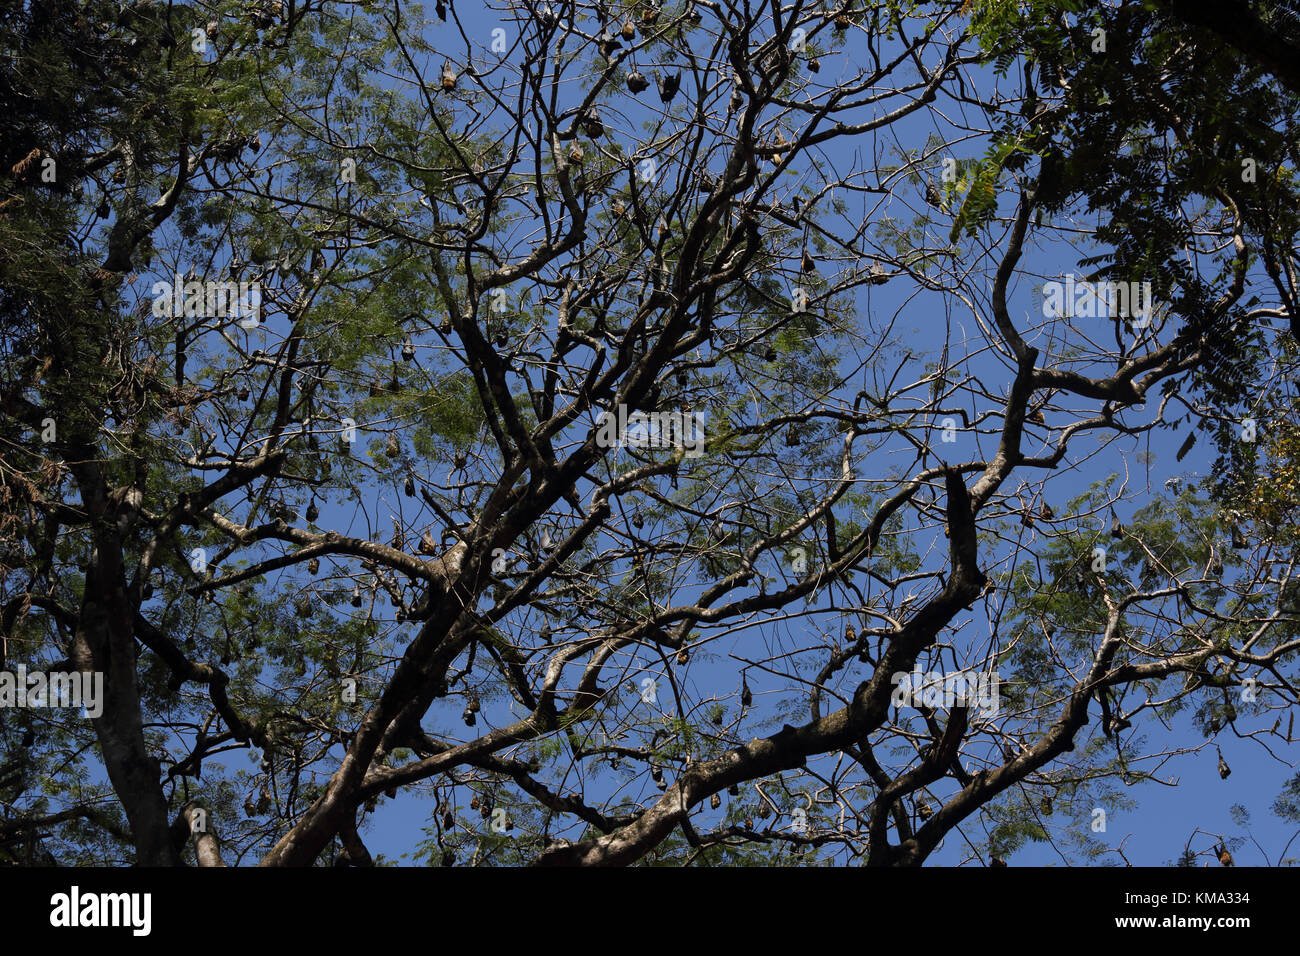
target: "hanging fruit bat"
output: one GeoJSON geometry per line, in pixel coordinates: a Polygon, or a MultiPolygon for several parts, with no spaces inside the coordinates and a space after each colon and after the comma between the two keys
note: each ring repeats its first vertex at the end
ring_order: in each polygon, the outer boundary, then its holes
{"type": "Polygon", "coordinates": [[[1222,866],[1229,867],[1234,866],[1233,857],[1222,842],[1215,848],[1217,857],[1222,866]]]}
{"type": "Polygon", "coordinates": [[[1212,577],[1218,577],[1222,575],[1223,571],[1223,565],[1222,560],[1214,546],[1211,545],[1209,558],[1206,569],[1206,575],[1212,577]]]}
{"type": "Polygon", "coordinates": [[[642,73],[634,69],[627,75],[626,82],[627,87],[632,94],[639,94],[648,88],[648,82],[642,73]]]}
{"type": "Polygon", "coordinates": [[[622,44],[618,38],[614,35],[605,30],[598,36],[597,41],[598,49],[601,55],[607,59],[609,59],[613,53],[622,48],[622,44]]]}
{"type": "Polygon", "coordinates": [[[1217,768],[1221,779],[1226,780],[1231,773],[1231,769],[1222,754],[1220,750],[1216,747],[1218,754],[1217,768]]]}
{"type": "Polygon", "coordinates": [[[681,71],[671,74],[664,74],[656,73],[656,78],[661,101],[666,104],[671,102],[678,91],[681,77],[681,71]]]}
{"type": "Polygon", "coordinates": [[[1114,509],[1112,507],[1111,512],[1110,533],[1111,537],[1117,539],[1123,537],[1123,531],[1122,526],[1114,509]]]}

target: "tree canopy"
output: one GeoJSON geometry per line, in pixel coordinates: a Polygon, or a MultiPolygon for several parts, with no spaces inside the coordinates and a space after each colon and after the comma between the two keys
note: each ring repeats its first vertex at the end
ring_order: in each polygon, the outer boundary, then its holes
{"type": "MultiPolygon", "coordinates": [[[[0,701],[0,859],[17,864],[375,865],[401,800],[418,799],[418,823],[395,838],[411,861],[447,865],[916,865],[935,860],[996,865],[1034,844],[1067,861],[1115,862],[1105,824],[1186,767],[1187,836],[1161,859],[1194,863],[1240,847],[1218,821],[1197,819],[1195,795],[1251,760],[1293,770],[1300,628],[1300,435],[1295,412],[1300,200],[1296,21],[1266,5],[1074,0],[795,0],[789,4],[510,2],[30,0],[0,12],[0,441],[0,672],[103,676],[99,710],[0,701]]],[[[1294,824],[1300,775],[1278,778],[1273,815],[1294,824]]],[[[1283,838],[1264,857],[1293,861],[1283,838]]]]}

